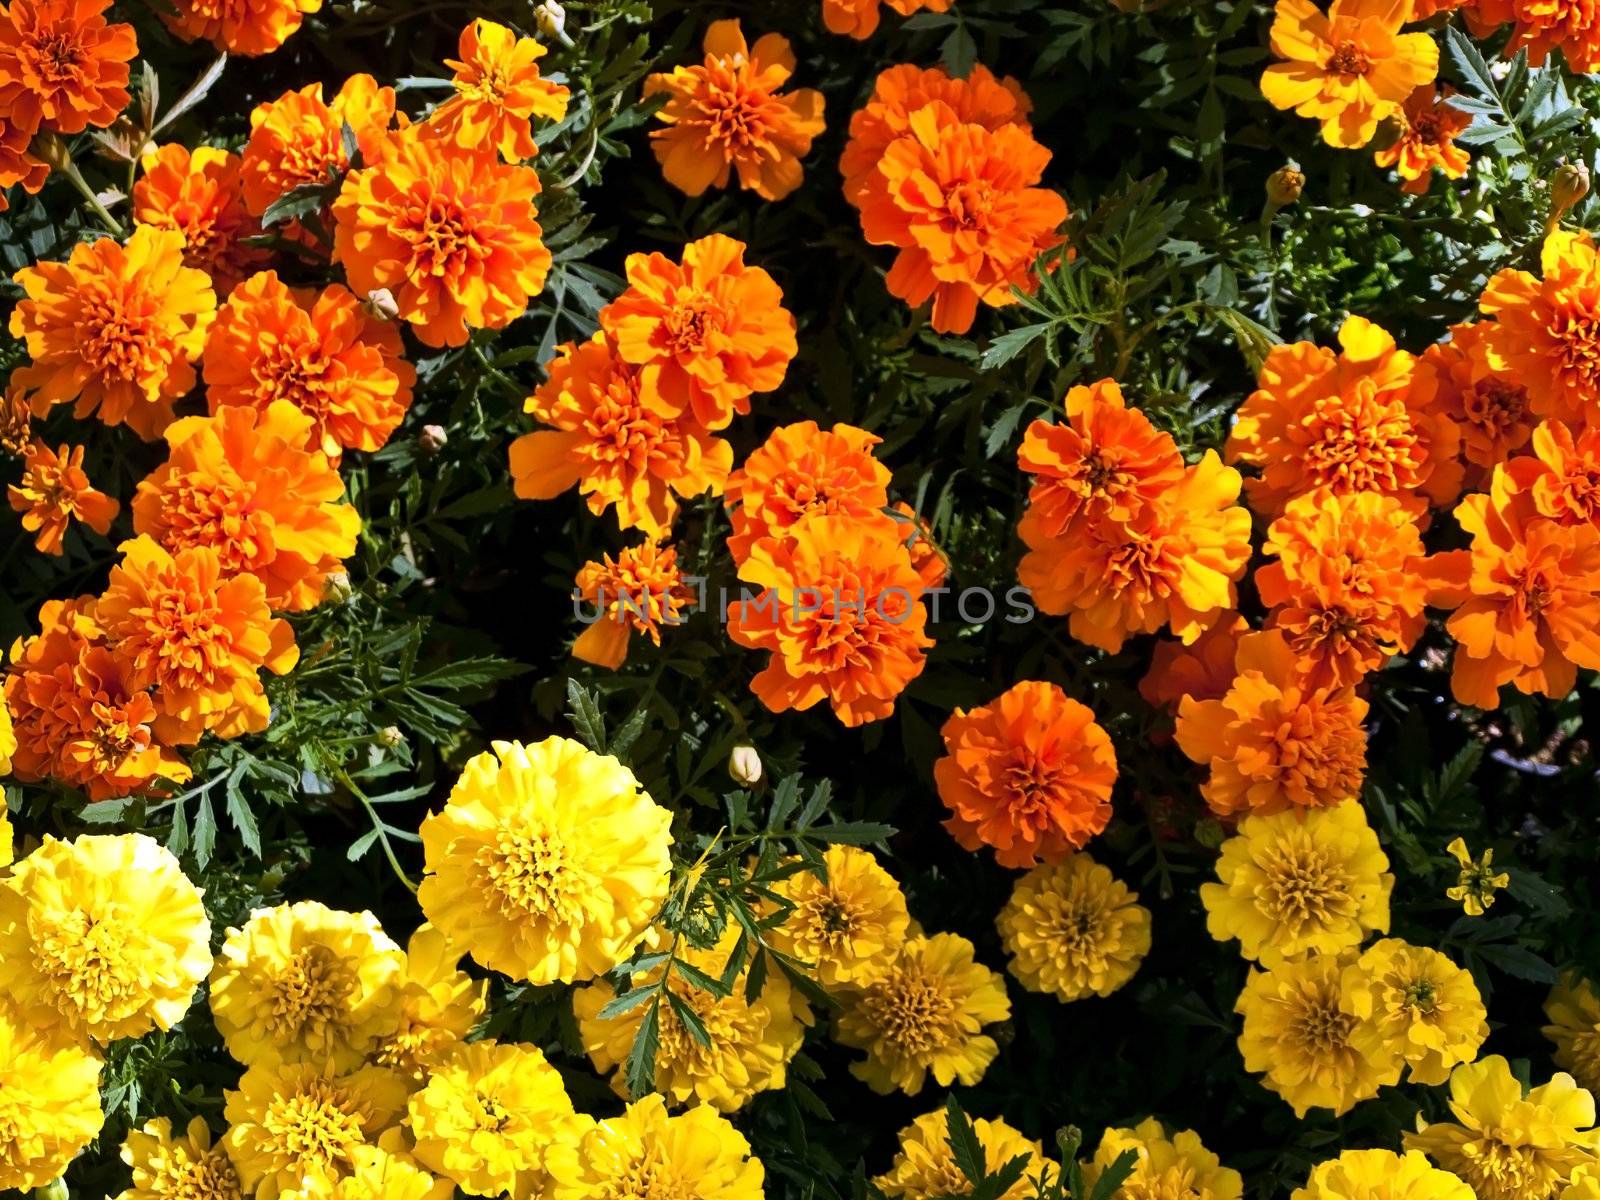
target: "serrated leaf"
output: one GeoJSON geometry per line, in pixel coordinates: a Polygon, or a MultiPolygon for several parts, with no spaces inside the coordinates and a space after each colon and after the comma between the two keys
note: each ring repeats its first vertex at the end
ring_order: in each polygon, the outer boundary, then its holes
{"type": "Polygon", "coordinates": [[[1126,1149],[1101,1174],[1086,1200],[1111,1200],[1138,1164],[1138,1153],[1132,1149],[1126,1149]]]}
{"type": "Polygon", "coordinates": [[[201,102],[220,79],[228,61],[228,53],[222,52],[206,69],[151,129],[152,136],[201,102]]]}
{"type": "Polygon", "coordinates": [[[947,1097],[945,1113],[947,1140],[954,1163],[968,1181],[975,1187],[982,1182],[986,1173],[986,1166],[984,1150],[974,1127],[954,1095],[947,1097]]]}
{"type": "Polygon", "coordinates": [[[604,753],[606,749],[606,732],[604,716],[593,694],[575,679],[569,678],[567,682],[568,716],[579,739],[598,753],[604,753]]]}
{"type": "Polygon", "coordinates": [[[892,826],[875,822],[858,821],[854,822],[842,822],[814,828],[810,831],[811,835],[827,843],[849,845],[867,845],[881,842],[894,835],[896,829],[892,826]]]}
{"type": "Polygon", "coordinates": [[[351,844],[346,853],[347,860],[351,862],[357,862],[367,854],[380,836],[380,829],[375,826],[351,844]]]}
{"type": "Polygon", "coordinates": [[[615,995],[598,1012],[597,1019],[603,1021],[610,1020],[630,1012],[651,1000],[659,992],[659,984],[650,984],[615,995]]]}
{"type": "Polygon", "coordinates": [[[703,1048],[708,1049],[712,1048],[712,1040],[702,1020],[689,1004],[678,995],[668,990],[665,994],[674,1016],[688,1031],[693,1039],[703,1048]]]}
{"type": "Polygon", "coordinates": [[[656,1062],[659,1045],[659,1018],[660,1007],[659,1000],[648,1008],[637,1032],[628,1056],[625,1069],[625,1082],[630,1100],[641,1098],[654,1090],[656,1071],[656,1062]]]}

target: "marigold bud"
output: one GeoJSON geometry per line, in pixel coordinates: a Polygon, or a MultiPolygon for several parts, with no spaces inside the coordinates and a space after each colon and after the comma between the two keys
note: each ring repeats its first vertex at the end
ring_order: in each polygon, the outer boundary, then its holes
{"type": "Polygon", "coordinates": [[[353,594],[353,588],[348,573],[341,571],[328,574],[324,584],[324,595],[327,600],[334,603],[342,603],[348,600],[353,594]]]}
{"type": "Polygon", "coordinates": [[[391,749],[397,748],[405,743],[405,735],[399,727],[390,724],[379,731],[378,740],[384,746],[391,749]]]}
{"type": "Polygon", "coordinates": [[[446,431],[442,426],[435,424],[429,424],[424,426],[417,439],[420,449],[426,454],[430,455],[437,454],[448,443],[448,436],[446,431]]]}
{"type": "Polygon", "coordinates": [[[391,291],[386,288],[378,288],[369,292],[363,304],[366,311],[376,319],[392,321],[397,319],[399,315],[398,305],[391,291]]]}
{"type": "Polygon", "coordinates": [[[1293,165],[1285,165],[1272,173],[1266,183],[1266,193],[1269,206],[1275,209],[1282,208],[1295,203],[1300,198],[1306,182],[1304,174],[1293,165]]]}
{"type": "Polygon", "coordinates": [[[564,26],[566,13],[562,5],[554,0],[546,0],[535,8],[533,16],[536,29],[541,36],[565,41],[564,26]]]}
{"type": "Polygon", "coordinates": [[[748,786],[752,786],[761,781],[763,771],[762,762],[755,748],[748,745],[738,745],[731,751],[728,762],[728,772],[735,782],[748,786]]]}
{"type": "Polygon", "coordinates": [[[70,1194],[68,1187],[65,1182],[64,1178],[57,1178],[50,1183],[36,1189],[33,1195],[40,1200],[69,1200],[70,1194]]]}
{"type": "Polygon", "coordinates": [[[1590,176],[1586,167],[1580,162],[1564,163],[1555,170],[1550,182],[1550,193],[1553,217],[1558,220],[1587,195],[1590,187],[1590,176]]]}
{"type": "Polygon", "coordinates": [[[29,153],[34,157],[46,163],[55,171],[64,171],[72,166],[72,159],[65,140],[56,133],[47,131],[38,134],[32,141],[29,147],[29,153]]]}

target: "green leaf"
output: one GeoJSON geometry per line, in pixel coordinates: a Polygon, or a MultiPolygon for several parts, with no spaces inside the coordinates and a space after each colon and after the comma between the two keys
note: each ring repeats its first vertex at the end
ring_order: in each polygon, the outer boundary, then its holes
{"type": "Polygon", "coordinates": [[[660,990],[660,982],[635,988],[615,995],[598,1012],[598,1020],[610,1020],[630,1012],[651,1000],[660,990]]]}
{"type": "Polygon", "coordinates": [[[985,1154],[974,1127],[953,1094],[947,1098],[946,1111],[947,1141],[955,1164],[969,1182],[975,1186],[982,1182],[986,1173],[985,1154]]]}
{"type": "Polygon", "coordinates": [[[709,1033],[700,1017],[680,996],[669,990],[665,994],[674,1015],[701,1047],[709,1049],[713,1046],[709,1033]]]}
{"type": "Polygon", "coordinates": [[[1500,94],[1488,65],[1474,42],[1453,24],[1445,29],[1447,51],[1467,84],[1481,95],[1498,99],[1500,94]]]}
{"type": "Polygon", "coordinates": [[[879,843],[894,835],[897,830],[892,826],[875,822],[858,821],[836,823],[811,829],[811,835],[827,843],[850,845],[867,845],[879,843]]]}
{"type": "Polygon", "coordinates": [[[987,370],[995,369],[1010,361],[1035,341],[1054,328],[1055,322],[1042,322],[1007,331],[994,338],[983,352],[980,362],[982,367],[987,370]]]}
{"type": "Polygon", "coordinates": [[[567,682],[568,714],[578,739],[598,753],[606,753],[606,732],[604,716],[593,694],[576,679],[569,678],[567,682]]]}
{"type": "Polygon", "coordinates": [[[656,1060],[659,1047],[659,1017],[660,1007],[658,998],[656,1003],[651,1004],[644,1016],[629,1053],[625,1069],[625,1082],[630,1099],[639,1099],[655,1090],[656,1060]]]}
{"type": "Polygon", "coordinates": [[[1111,1200],[1136,1167],[1138,1162],[1138,1153],[1132,1149],[1126,1149],[1101,1174],[1086,1200],[1111,1200]]]}

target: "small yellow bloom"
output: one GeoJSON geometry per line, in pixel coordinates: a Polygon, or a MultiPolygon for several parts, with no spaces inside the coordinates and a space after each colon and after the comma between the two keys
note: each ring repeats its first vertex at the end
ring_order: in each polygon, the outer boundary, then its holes
{"type": "Polygon", "coordinates": [[[1284,1098],[1302,1119],[1310,1108],[1329,1108],[1338,1116],[1400,1078],[1401,1061],[1393,1057],[1371,1057],[1358,1048],[1354,1036],[1358,1020],[1340,1006],[1341,971],[1353,961],[1354,954],[1314,955],[1297,962],[1283,962],[1265,971],[1252,971],[1234,1009],[1245,1017],[1238,1042],[1246,1070],[1264,1074],[1263,1086],[1284,1098]]]}
{"type": "Polygon", "coordinates": [[[1457,1176],[1431,1166],[1422,1154],[1411,1150],[1402,1155],[1382,1149],[1344,1151],[1338,1158],[1319,1163],[1313,1170],[1305,1187],[1296,1190],[1290,1200],[1475,1200],[1472,1190],[1457,1176]]]}
{"type": "Polygon", "coordinates": [[[1389,898],[1395,877],[1387,872],[1388,862],[1358,800],[1348,800],[1334,807],[1244,817],[1236,835],[1225,840],[1216,869],[1220,882],[1201,885],[1200,896],[1208,914],[1207,929],[1218,942],[1238,938],[1242,955],[1269,967],[1313,953],[1332,954],[1359,944],[1369,932],[1387,932],[1390,923],[1389,898]]]}
{"type": "Polygon", "coordinates": [[[405,1110],[407,1085],[396,1073],[372,1066],[341,1075],[330,1066],[260,1063],[246,1070],[236,1090],[227,1093],[224,1115],[230,1126],[223,1142],[246,1190],[260,1200],[276,1200],[289,1189],[321,1188],[321,1196],[356,1168],[360,1147],[377,1144],[382,1133],[397,1124],[405,1110]]]}
{"type": "Polygon", "coordinates": [[[156,1118],[128,1134],[121,1151],[121,1160],[132,1169],[133,1185],[118,1196],[116,1200],[246,1200],[238,1174],[221,1144],[213,1144],[212,1133],[203,1116],[191,1120],[184,1134],[175,1137],[170,1118],[156,1118]]]}
{"type": "Polygon", "coordinates": [[[174,1026],[188,1010],[195,991],[211,967],[210,928],[198,891],[169,851],[144,834],[82,836],[67,842],[49,836],[0,883],[0,993],[16,1004],[29,1021],[42,1027],[61,1026],[71,1033],[103,1043],[174,1026]]]}
{"type": "Polygon", "coordinates": [[[409,1099],[409,1125],[416,1142],[415,1157],[437,1174],[449,1179],[470,1195],[528,1200],[543,1193],[545,1152],[555,1140],[575,1133],[575,1113],[560,1076],[534,1045],[483,1041],[459,1045],[431,1070],[427,1084],[409,1099]]]}
{"type": "Polygon", "coordinates": [[[1359,1020],[1352,1039],[1357,1048],[1375,1059],[1398,1057],[1408,1064],[1410,1081],[1433,1085],[1445,1083],[1453,1066],[1473,1061],[1488,1032],[1485,1006],[1472,976],[1439,951],[1388,938],[1371,946],[1344,972],[1341,983],[1342,1005],[1359,1020]]]}
{"type": "Polygon", "coordinates": [[[426,1068],[452,1047],[465,1039],[484,1012],[487,982],[474,980],[458,968],[459,954],[432,925],[424,924],[413,933],[406,948],[406,968],[399,986],[397,1027],[383,1038],[373,1053],[374,1062],[398,1070],[420,1084],[426,1076],[426,1068]]]}
{"type": "Polygon", "coordinates": [[[996,1041],[981,1031],[985,1026],[1010,1018],[1010,1004],[1002,977],[975,960],[973,943],[955,934],[909,938],[894,963],[848,997],[834,1024],[834,1037],[844,1045],[866,1051],[866,1060],[851,1064],[851,1073],[881,1095],[899,1089],[912,1096],[920,1092],[930,1072],[940,1087],[958,1081],[969,1086],[979,1081],[999,1052],[996,1041]]]}
{"type": "Polygon", "coordinates": [[[768,936],[774,948],[814,965],[816,977],[826,988],[860,982],[891,962],[906,935],[909,917],[901,887],[869,851],[849,846],[832,846],[824,853],[825,878],[808,868],[773,885],[772,890],[794,906],[768,936]]]}
{"type": "Polygon", "coordinates": [[[17,1017],[6,1005],[0,1004],[0,1123],[0,1191],[14,1188],[24,1192],[55,1180],[77,1154],[100,1133],[103,1122],[99,1093],[100,1060],[74,1039],[40,1033],[17,1017]]]}
{"type": "MultiPolygon", "coordinates": [[[[971,1186],[957,1164],[949,1142],[947,1113],[941,1108],[921,1116],[899,1133],[899,1147],[889,1171],[872,1180],[876,1188],[894,1200],[925,1200],[970,1194],[971,1186]]],[[[1021,1180],[996,1200],[1025,1200],[1036,1194],[1032,1181],[1047,1171],[1052,1179],[1058,1177],[1059,1169],[1044,1156],[1042,1146],[1002,1120],[973,1119],[971,1125],[983,1152],[985,1169],[994,1172],[1013,1159],[1025,1156],[1030,1160],[1021,1180]]]]}
{"type": "MultiPolygon", "coordinates": [[[[408,1143],[402,1129],[392,1128],[381,1136],[377,1145],[359,1145],[351,1151],[351,1171],[330,1188],[313,1177],[307,1180],[308,1187],[284,1191],[278,1200],[452,1200],[456,1193],[453,1181],[438,1178],[421,1168],[407,1150],[408,1143]]],[[[187,1195],[171,1200],[191,1200],[187,1195]]]]}
{"type": "Polygon", "coordinates": [[[1545,1002],[1544,1011],[1550,1023],[1541,1031],[1556,1044],[1554,1060],[1560,1066],[1572,1072],[1581,1086],[1593,1092],[1600,1092],[1600,995],[1590,981],[1568,974],[1550,993],[1545,1002]]]}
{"type": "Polygon", "coordinates": [[[1495,873],[1491,868],[1493,848],[1485,848],[1480,860],[1474,861],[1467,848],[1464,839],[1457,837],[1445,849],[1455,858],[1461,867],[1457,885],[1445,891],[1448,899],[1460,902],[1467,916],[1480,916],[1495,903],[1495,892],[1509,885],[1510,877],[1506,872],[1495,873]]]}
{"type": "Polygon", "coordinates": [[[1151,918],[1134,893],[1088,855],[1080,852],[1058,864],[1038,866],[1018,879],[996,922],[1009,958],[1008,969],[1028,990],[1053,994],[1065,1003],[1093,995],[1106,997],[1127,983],[1136,973],[1151,944],[1151,918]]]}
{"type": "Polygon", "coordinates": [[[1170,1136],[1160,1121],[1149,1117],[1134,1128],[1107,1128],[1092,1159],[1083,1165],[1085,1184],[1092,1190],[1103,1172],[1130,1149],[1138,1156],[1132,1173],[1113,1195],[1113,1200],[1241,1200],[1243,1185],[1241,1173],[1221,1165],[1219,1158],[1207,1149],[1196,1132],[1186,1129],[1170,1136]]]}
{"type": "Polygon", "coordinates": [[[1405,1148],[1423,1151],[1436,1163],[1465,1180],[1479,1200],[1553,1200],[1579,1168],[1596,1168],[1595,1104],[1592,1095],[1566,1074],[1555,1074],[1548,1083],[1525,1092],[1504,1057],[1495,1055],[1456,1068],[1449,1077],[1450,1108],[1457,1122],[1427,1123],[1419,1116],[1417,1133],[1404,1135],[1405,1148]]]}
{"type": "Polygon", "coordinates": [[[381,1038],[393,1031],[399,1019],[398,996],[406,959],[372,914],[333,910],[318,902],[307,901],[258,911],[243,927],[230,930],[212,974],[210,1002],[216,1025],[233,1057],[246,1065],[302,1062],[350,1069],[360,1064],[381,1038]]]}
{"type": "Polygon", "coordinates": [[[597,1122],[585,1117],[581,1134],[553,1144],[546,1158],[551,1179],[542,1200],[658,1200],[692,1196],[696,1200],[763,1200],[764,1166],[752,1153],[747,1139],[713,1108],[704,1104],[672,1117],[660,1096],[652,1094],[628,1106],[623,1116],[597,1122]]]}

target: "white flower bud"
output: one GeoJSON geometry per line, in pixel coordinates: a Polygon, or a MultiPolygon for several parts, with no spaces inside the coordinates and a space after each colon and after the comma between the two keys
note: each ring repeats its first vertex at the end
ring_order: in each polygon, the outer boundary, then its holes
{"type": "Polygon", "coordinates": [[[747,745],[738,745],[731,751],[728,762],[728,772],[734,781],[746,786],[753,786],[761,780],[763,773],[763,766],[758,753],[754,747],[747,745]]]}

